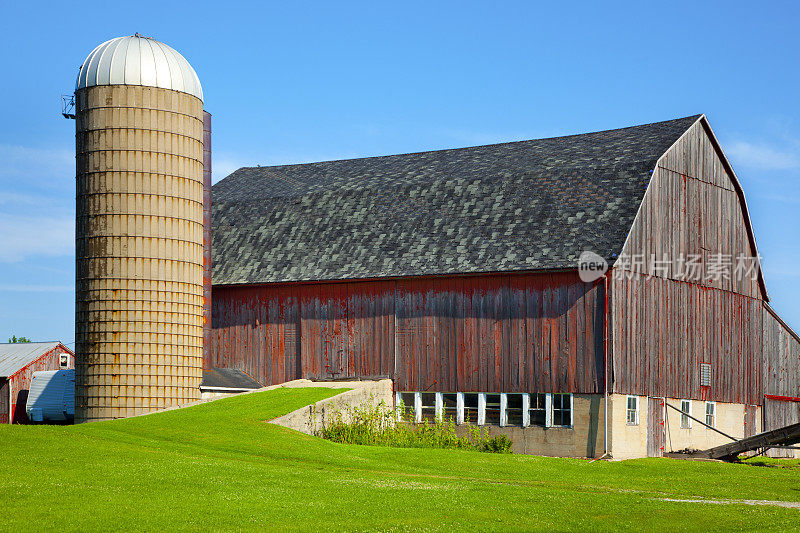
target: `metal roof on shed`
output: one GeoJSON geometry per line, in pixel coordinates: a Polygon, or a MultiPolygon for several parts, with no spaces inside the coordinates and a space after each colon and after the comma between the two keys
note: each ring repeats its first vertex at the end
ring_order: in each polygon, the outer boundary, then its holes
{"type": "Polygon", "coordinates": [[[59,346],[60,342],[54,341],[51,342],[11,343],[0,343],[0,377],[7,377],[11,376],[44,354],[59,346]]]}

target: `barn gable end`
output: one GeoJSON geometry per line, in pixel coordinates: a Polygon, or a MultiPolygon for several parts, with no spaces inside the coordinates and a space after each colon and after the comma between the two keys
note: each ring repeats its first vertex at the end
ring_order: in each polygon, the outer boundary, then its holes
{"type": "Polygon", "coordinates": [[[651,180],[620,256],[614,267],[610,337],[615,391],[678,398],[691,398],[760,405],[762,401],[763,303],[767,296],[757,258],[757,251],[741,187],[704,117],[700,117],[657,162],[651,180]],[[711,365],[711,384],[707,386],[700,383],[700,365],[711,365]],[[736,272],[739,267],[753,269],[748,272],[736,272]]]}
{"type": "MultiPolygon", "coordinates": [[[[741,187],[712,133],[705,117],[700,117],[657,162],[652,178],[624,246],[616,267],[675,280],[685,280],[687,276],[681,272],[682,263],[674,260],[658,264],[664,258],[698,258],[702,273],[712,269],[716,254],[721,254],[735,264],[737,257],[756,258],[757,254],[754,236],[741,187]]],[[[759,268],[758,275],[738,280],[733,276],[708,279],[692,280],[699,284],[753,297],[767,299],[759,268]]]]}

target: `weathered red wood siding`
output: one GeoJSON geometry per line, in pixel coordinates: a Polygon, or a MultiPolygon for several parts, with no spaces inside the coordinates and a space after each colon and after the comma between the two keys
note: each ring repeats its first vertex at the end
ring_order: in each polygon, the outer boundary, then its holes
{"type": "Polygon", "coordinates": [[[612,323],[616,325],[613,337],[614,392],[647,395],[659,397],[703,399],[724,402],[761,404],[762,392],[761,302],[743,295],[633,272],[630,279],[615,280],[611,290],[613,305],[612,323]],[[711,387],[700,386],[700,363],[711,364],[711,387]]]}
{"type": "Polygon", "coordinates": [[[51,350],[43,354],[35,360],[8,378],[8,386],[10,394],[10,418],[8,421],[12,423],[24,423],[28,422],[24,407],[18,403],[26,401],[33,373],[37,371],[48,370],[56,370],[60,369],[60,358],[61,354],[66,353],[70,354],[69,362],[67,368],[74,368],[74,354],[67,349],[63,345],[59,345],[51,350]]]}
{"type": "Polygon", "coordinates": [[[398,282],[398,368],[395,387],[404,390],[543,392],[603,392],[603,284],[584,284],[573,273],[558,273],[412,280],[398,282]]]}
{"type": "Polygon", "coordinates": [[[610,329],[614,392],[756,404],[762,404],[762,294],[757,276],[733,276],[736,256],[754,257],[755,251],[748,232],[745,211],[733,181],[703,124],[698,122],[660,159],[615,271],[618,277],[612,283],[610,329]],[[679,257],[699,256],[705,274],[715,253],[731,257],[731,276],[694,280],[681,278],[679,257]],[[700,387],[700,363],[712,364],[712,383],[710,387],[700,387]],[[667,258],[667,269],[659,269],[654,261],[667,258]]]}
{"type": "Polygon", "coordinates": [[[787,397],[800,397],[800,338],[784,324],[770,307],[765,306],[763,315],[764,347],[763,366],[764,394],[787,397]]]}
{"type": "Polygon", "coordinates": [[[414,278],[400,280],[335,283],[285,284],[244,287],[214,287],[213,366],[238,367],[266,385],[300,377],[321,379],[383,376],[394,377],[397,390],[597,392],[603,391],[603,349],[604,303],[602,282],[586,285],[573,273],[414,278]],[[300,339],[291,351],[263,340],[270,330],[262,325],[271,318],[274,327],[295,330],[300,339]],[[275,376],[266,370],[268,361],[290,359],[296,372],[275,376]],[[278,313],[289,306],[291,313],[278,313]]]}
{"type": "Polygon", "coordinates": [[[294,288],[279,286],[260,286],[252,288],[233,288],[215,287],[212,308],[212,366],[239,369],[263,384],[274,384],[300,378],[299,351],[299,335],[300,319],[298,298],[294,288]]]}
{"type": "Polygon", "coordinates": [[[394,297],[395,283],[380,282],[306,284],[294,287],[284,286],[299,293],[301,312],[300,332],[301,376],[316,379],[389,376],[393,372],[394,297]]]}
{"type": "MultiPolygon", "coordinates": [[[[704,272],[715,254],[724,254],[734,259],[739,255],[754,257],[755,253],[745,216],[745,212],[732,178],[728,174],[703,124],[698,121],[658,162],[621,256],[630,258],[639,255],[643,260],[630,262],[624,269],[669,279],[684,280],[680,275],[678,257],[699,256],[704,272]],[[670,260],[665,271],[659,269],[655,262],[665,257],[670,260]]],[[[762,299],[757,277],[744,276],[740,279],[730,276],[698,280],[693,283],[762,299]]]]}
{"type": "Polygon", "coordinates": [[[0,378],[0,424],[8,423],[10,414],[9,390],[9,386],[7,378],[0,378]]]}
{"type": "MultiPolygon", "coordinates": [[[[770,307],[765,305],[763,315],[763,387],[765,395],[770,395],[765,398],[763,410],[764,430],[767,431],[800,422],[800,401],[792,401],[791,398],[800,398],[800,338],[784,324],[770,307]]],[[[769,455],[775,457],[794,457],[798,452],[791,450],[770,450],[769,455]]]]}

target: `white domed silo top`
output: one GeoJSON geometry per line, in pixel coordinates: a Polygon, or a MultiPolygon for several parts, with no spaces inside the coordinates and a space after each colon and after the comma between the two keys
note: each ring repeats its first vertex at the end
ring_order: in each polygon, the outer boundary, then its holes
{"type": "Polygon", "coordinates": [[[137,34],[133,36],[119,37],[102,43],[91,52],[82,65],[76,83],[76,90],[83,88],[101,85],[136,85],[163,88],[183,92],[203,99],[202,89],[197,74],[185,58],[171,47],[154,39],[141,36],[137,34]]]}

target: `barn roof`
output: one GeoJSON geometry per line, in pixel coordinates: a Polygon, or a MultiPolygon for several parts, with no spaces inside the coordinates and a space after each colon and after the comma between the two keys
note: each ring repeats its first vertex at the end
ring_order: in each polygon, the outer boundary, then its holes
{"type": "Polygon", "coordinates": [[[589,249],[611,261],[621,250],[659,157],[698,119],[700,115],[668,121],[580,135],[409,154],[293,165],[241,168],[213,187],[213,284],[261,283],[575,268],[579,253],[589,249]]]}
{"type": "Polygon", "coordinates": [[[41,356],[59,346],[60,342],[52,342],[9,343],[0,343],[0,377],[8,377],[13,375],[41,356]]]}

